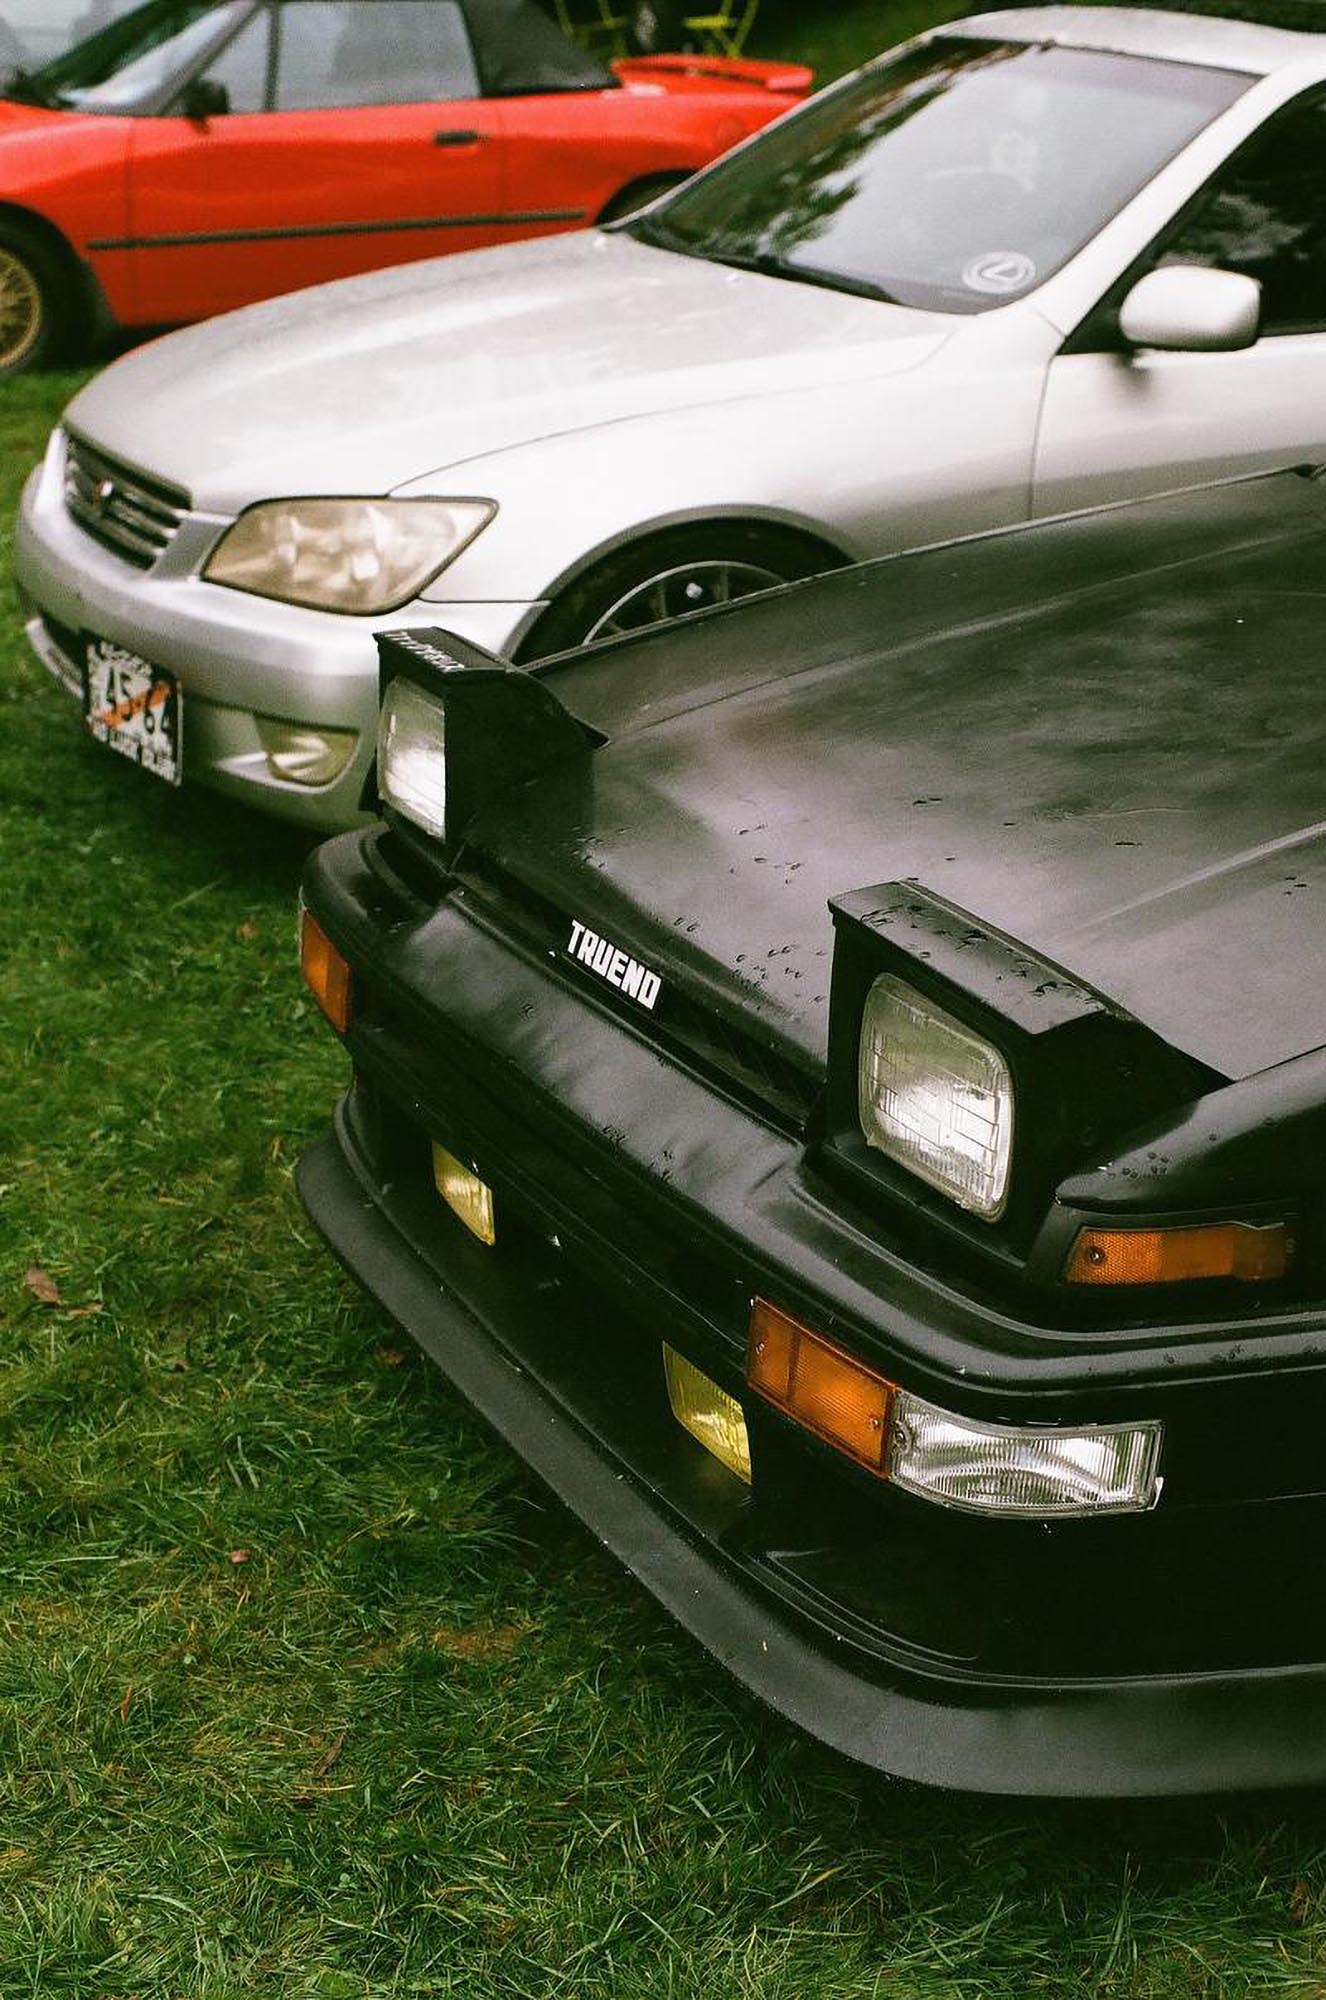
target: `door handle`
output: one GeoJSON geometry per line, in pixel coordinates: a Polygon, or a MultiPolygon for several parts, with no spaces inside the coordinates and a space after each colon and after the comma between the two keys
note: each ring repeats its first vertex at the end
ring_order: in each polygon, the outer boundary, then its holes
{"type": "Polygon", "coordinates": [[[484,135],[476,130],[446,128],[435,132],[433,142],[435,146],[442,148],[467,146],[480,143],[484,135]]]}

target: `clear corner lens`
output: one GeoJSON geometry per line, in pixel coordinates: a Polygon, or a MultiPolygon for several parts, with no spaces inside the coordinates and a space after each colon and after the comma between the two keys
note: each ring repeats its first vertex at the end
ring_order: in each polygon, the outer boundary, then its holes
{"type": "Polygon", "coordinates": [[[384,801],[428,834],[442,839],[445,828],[445,714],[443,704],[408,681],[396,680],[388,685],[379,722],[377,769],[379,791],[384,801]]]}
{"type": "Polygon", "coordinates": [[[859,1053],[858,1104],[861,1127],[865,1140],[964,1208],[990,1221],[1001,1216],[1006,1202],[1012,1154],[1014,1104],[1011,1073],[999,1050],[898,978],[883,974],[871,985],[864,1008],[859,1053]]]}
{"type": "Polygon", "coordinates": [[[1160,1489],[1158,1470],[1163,1431],[1159,1423],[1065,1431],[993,1427],[953,1415],[906,1392],[899,1392],[891,1415],[888,1476],[895,1485],[936,1503],[969,1512],[1038,1519],[1060,1516],[1146,1511],[1156,1503],[1160,1489]]]}

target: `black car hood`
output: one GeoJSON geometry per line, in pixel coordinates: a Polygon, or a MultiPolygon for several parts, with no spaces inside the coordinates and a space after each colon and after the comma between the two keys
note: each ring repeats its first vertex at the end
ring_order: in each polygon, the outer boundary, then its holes
{"type": "Polygon", "coordinates": [[[570,709],[608,731],[587,789],[544,779],[485,821],[480,838],[504,873],[676,980],[735,1005],[802,1060],[824,1058],[832,945],[828,898],[871,883],[914,880],[1099,990],[1183,1051],[1233,1079],[1326,1043],[1322,945],[1326,922],[1326,491],[1291,474],[1273,480],[936,550],[846,573],[551,669],[550,684],[570,709]]]}

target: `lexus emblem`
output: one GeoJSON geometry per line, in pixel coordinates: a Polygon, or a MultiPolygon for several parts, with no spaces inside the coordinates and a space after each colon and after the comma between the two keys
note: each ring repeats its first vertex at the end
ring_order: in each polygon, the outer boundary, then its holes
{"type": "Polygon", "coordinates": [[[98,483],[95,490],[95,503],[97,514],[105,514],[115,496],[116,490],[115,482],[107,477],[98,483]]]}

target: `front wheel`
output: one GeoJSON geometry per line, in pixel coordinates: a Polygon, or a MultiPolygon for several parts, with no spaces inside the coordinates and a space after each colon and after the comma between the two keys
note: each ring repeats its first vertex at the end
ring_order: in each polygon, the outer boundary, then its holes
{"type": "Polygon", "coordinates": [[[36,234],[15,222],[0,222],[0,376],[26,371],[53,357],[58,347],[61,289],[56,261],[36,234]]]}
{"type": "Polygon", "coordinates": [[[549,606],[520,652],[526,661],[606,639],[631,635],[685,614],[725,603],[837,566],[833,552],[777,525],[733,523],[678,528],[615,552],[566,588],[549,606]]]}

